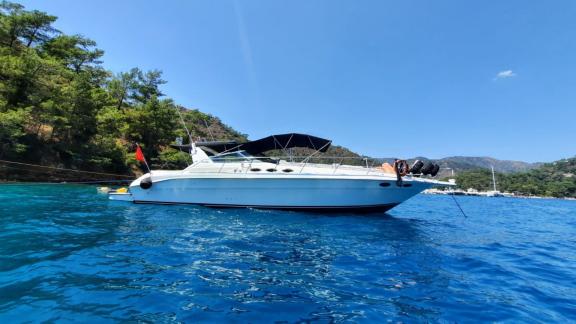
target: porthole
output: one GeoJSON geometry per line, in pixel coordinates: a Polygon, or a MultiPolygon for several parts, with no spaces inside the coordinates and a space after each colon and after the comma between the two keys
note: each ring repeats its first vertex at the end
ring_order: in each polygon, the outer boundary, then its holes
{"type": "Polygon", "coordinates": [[[289,173],[294,171],[291,169],[283,169],[282,171],[286,173],[289,173]]]}
{"type": "Polygon", "coordinates": [[[272,168],[270,168],[265,171],[272,172],[276,172],[276,169],[272,168]]]}
{"type": "Polygon", "coordinates": [[[259,168],[251,168],[250,171],[254,172],[258,172],[262,170],[259,168]]]}
{"type": "Polygon", "coordinates": [[[389,187],[390,185],[391,184],[387,182],[384,182],[379,184],[381,187],[389,187]]]}
{"type": "Polygon", "coordinates": [[[410,187],[413,185],[409,183],[405,183],[404,185],[403,183],[403,187],[410,187]]]}

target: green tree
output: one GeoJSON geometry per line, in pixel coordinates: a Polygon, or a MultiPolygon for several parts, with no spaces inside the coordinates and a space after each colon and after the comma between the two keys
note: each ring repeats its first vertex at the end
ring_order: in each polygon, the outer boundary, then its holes
{"type": "Polygon", "coordinates": [[[156,157],[162,147],[167,145],[175,139],[178,118],[173,101],[168,99],[160,100],[154,95],[150,100],[143,104],[138,105],[127,112],[128,120],[128,134],[127,138],[129,141],[142,144],[146,154],[151,157],[156,157]]]}
{"type": "Polygon", "coordinates": [[[47,41],[43,45],[42,51],[45,55],[56,58],[62,61],[63,64],[73,69],[76,73],[80,73],[84,68],[89,67],[95,68],[101,63],[100,59],[104,53],[104,52],[96,47],[96,42],[90,39],[77,35],[70,36],[66,35],[60,35],[47,41]]]}
{"type": "Polygon", "coordinates": [[[11,158],[25,151],[26,146],[20,142],[20,139],[26,135],[26,124],[30,117],[28,112],[25,110],[14,111],[0,112],[0,158],[11,158]]]}
{"type": "Polygon", "coordinates": [[[42,43],[49,39],[54,34],[59,32],[51,25],[57,19],[56,17],[40,11],[35,10],[31,11],[25,11],[21,5],[5,1],[0,2],[0,23],[2,42],[10,48],[15,48],[21,42],[23,46],[30,47],[36,43],[42,43]]]}

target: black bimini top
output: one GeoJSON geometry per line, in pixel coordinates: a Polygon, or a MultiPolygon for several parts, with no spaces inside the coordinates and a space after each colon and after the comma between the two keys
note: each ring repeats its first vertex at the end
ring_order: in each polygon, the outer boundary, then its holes
{"type": "Polygon", "coordinates": [[[257,155],[263,152],[274,150],[291,148],[295,147],[308,148],[325,152],[329,148],[331,141],[329,140],[305,134],[290,133],[288,134],[273,135],[261,139],[240,144],[239,150],[244,150],[253,155],[257,155]]]}
{"type": "MultiPolygon", "coordinates": [[[[284,134],[274,135],[252,141],[241,143],[234,141],[202,142],[195,143],[200,147],[205,147],[217,152],[234,151],[243,150],[253,155],[258,155],[266,151],[299,147],[304,148],[308,148],[324,152],[330,147],[331,141],[326,139],[304,134],[292,133],[284,134]]],[[[182,145],[180,146],[172,145],[172,147],[190,149],[190,145],[182,145]]]]}

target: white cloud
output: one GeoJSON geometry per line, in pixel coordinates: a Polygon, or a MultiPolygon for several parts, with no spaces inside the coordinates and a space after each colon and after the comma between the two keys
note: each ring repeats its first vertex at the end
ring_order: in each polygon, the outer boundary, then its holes
{"type": "Polygon", "coordinates": [[[495,80],[498,79],[502,79],[514,77],[517,75],[511,70],[503,70],[505,71],[501,71],[496,75],[495,80]]]}

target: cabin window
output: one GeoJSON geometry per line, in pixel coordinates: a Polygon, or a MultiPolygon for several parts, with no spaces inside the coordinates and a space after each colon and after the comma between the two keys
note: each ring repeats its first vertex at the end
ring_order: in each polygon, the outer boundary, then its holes
{"type": "Polygon", "coordinates": [[[283,169],[282,171],[286,173],[289,173],[294,171],[291,169],[283,169]]]}
{"type": "Polygon", "coordinates": [[[253,159],[249,154],[244,151],[237,151],[235,152],[226,153],[215,155],[210,157],[213,162],[222,163],[239,163],[249,161],[258,161],[254,159],[253,159]]]}
{"type": "Polygon", "coordinates": [[[265,171],[272,172],[276,172],[276,169],[272,168],[270,168],[265,171]]]}
{"type": "Polygon", "coordinates": [[[258,172],[262,170],[259,168],[251,168],[250,171],[254,172],[258,172]]]}
{"type": "Polygon", "coordinates": [[[410,187],[413,185],[409,183],[405,183],[404,185],[403,183],[403,187],[410,187]]]}
{"type": "Polygon", "coordinates": [[[390,185],[391,184],[387,182],[384,182],[379,184],[381,187],[389,187],[390,185]]]}

